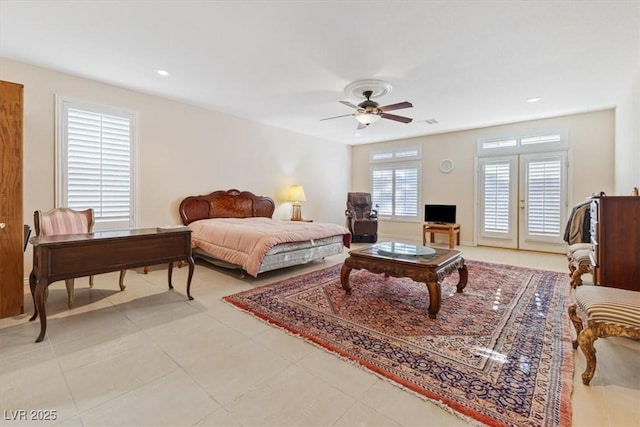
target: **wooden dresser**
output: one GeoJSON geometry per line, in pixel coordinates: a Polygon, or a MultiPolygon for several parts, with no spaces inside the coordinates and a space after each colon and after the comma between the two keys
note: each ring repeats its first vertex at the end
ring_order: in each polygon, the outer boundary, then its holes
{"type": "Polygon", "coordinates": [[[591,205],[591,238],[593,249],[590,256],[593,267],[594,283],[603,286],[640,291],[640,197],[632,196],[601,196],[593,199],[591,205]]]}

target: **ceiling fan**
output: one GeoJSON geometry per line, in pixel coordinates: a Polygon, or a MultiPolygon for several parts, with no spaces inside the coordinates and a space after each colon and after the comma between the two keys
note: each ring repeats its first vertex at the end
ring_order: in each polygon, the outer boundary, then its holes
{"type": "Polygon", "coordinates": [[[342,104],[357,110],[355,113],[321,119],[321,121],[350,116],[354,116],[359,123],[357,129],[363,129],[380,118],[383,118],[409,124],[413,120],[410,118],[386,113],[389,111],[414,107],[410,102],[402,102],[385,106],[381,106],[376,102],[370,99],[373,94],[372,90],[365,90],[362,94],[366,100],[357,105],[347,101],[338,101],[342,104]]]}

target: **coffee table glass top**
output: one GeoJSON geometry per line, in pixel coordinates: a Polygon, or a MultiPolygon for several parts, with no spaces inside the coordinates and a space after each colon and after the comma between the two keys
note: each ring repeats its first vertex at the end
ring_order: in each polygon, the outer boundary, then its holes
{"type": "Polygon", "coordinates": [[[389,256],[429,258],[436,256],[436,250],[430,247],[414,245],[414,244],[394,242],[384,242],[373,245],[372,248],[381,255],[389,256]]]}

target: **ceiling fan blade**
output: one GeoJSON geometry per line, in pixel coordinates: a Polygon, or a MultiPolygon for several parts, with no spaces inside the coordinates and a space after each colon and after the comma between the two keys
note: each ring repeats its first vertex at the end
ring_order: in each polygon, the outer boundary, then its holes
{"type": "Polygon", "coordinates": [[[384,113],[382,113],[381,116],[383,118],[392,120],[405,123],[410,123],[414,119],[410,118],[396,115],[384,113]]]}
{"type": "Polygon", "coordinates": [[[357,130],[365,129],[368,125],[361,123],[359,123],[357,127],[357,130]]]}
{"type": "Polygon", "coordinates": [[[360,108],[358,106],[353,104],[353,103],[346,101],[338,101],[342,104],[352,108],[356,109],[360,108]]]}
{"type": "Polygon", "coordinates": [[[398,103],[385,106],[379,107],[379,110],[383,111],[383,112],[407,108],[411,108],[414,106],[409,102],[400,102],[402,103],[398,103]]]}
{"type": "Polygon", "coordinates": [[[319,120],[322,121],[333,119],[345,117],[352,116],[354,116],[354,114],[348,114],[344,115],[337,116],[321,119],[319,120]]]}

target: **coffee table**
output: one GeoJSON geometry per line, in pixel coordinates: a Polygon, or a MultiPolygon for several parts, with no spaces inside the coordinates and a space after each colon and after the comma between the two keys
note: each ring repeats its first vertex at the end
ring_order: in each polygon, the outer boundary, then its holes
{"type": "Polygon", "coordinates": [[[352,289],[349,283],[349,276],[352,270],[364,269],[374,273],[380,273],[398,278],[406,277],[418,282],[425,282],[429,293],[430,303],[428,310],[429,317],[435,319],[441,304],[441,280],[457,269],[459,276],[459,281],[457,285],[457,292],[461,293],[466,286],[468,278],[468,272],[461,252],[456,250],[438,249],[410,244],[391,242],[384,242],[366,248],[350,251],[342,267],[340,276],[342,286],[347,294],[352,294],[352,289]]]}

